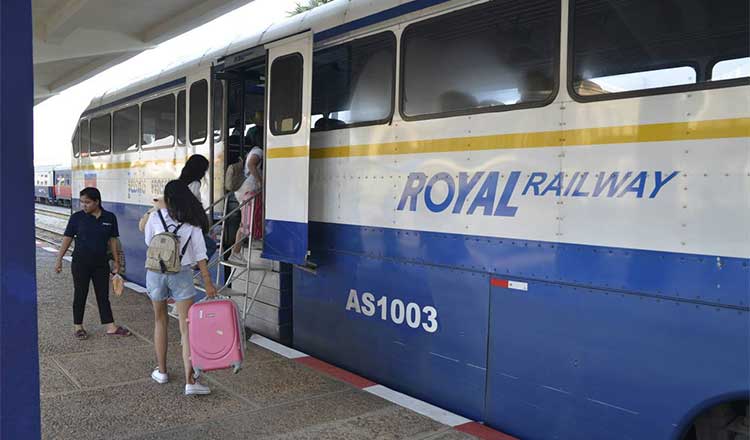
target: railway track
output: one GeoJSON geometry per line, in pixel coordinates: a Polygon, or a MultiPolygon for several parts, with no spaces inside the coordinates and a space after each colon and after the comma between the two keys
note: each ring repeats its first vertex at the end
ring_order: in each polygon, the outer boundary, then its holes
{"type": "Polygon", "coordinates": [[[35,212],[40,214],[43,215],[51,216],[57,218],[62,218],[66,219],[69,218],[70,214],[69,213],[65,213],[58,211],[36,207],[35,208],[35,212]]]}
{"type": "Polygon", "coordinates": [[[62,239],[64,231],[61,220],[67,220],[70,215],[50,209],[40,208],[39,206],[35,206],[35,213],[44,220],[37,219],[35,226],[35,238],[40,241],[50,244],[59,245],[62,239]],[[55,223],[61,226],[59,227],[54,227],[55,223]],[[45,217],[51,221],[49,221],[43,218],[45,217]]]}
{"type": "Polygon", "coordinates": [[[40,241],[51,244],[59,246],[62,240],[63,231],[55,230],[41,226],[35,226],[35,238],[40,241]]]}

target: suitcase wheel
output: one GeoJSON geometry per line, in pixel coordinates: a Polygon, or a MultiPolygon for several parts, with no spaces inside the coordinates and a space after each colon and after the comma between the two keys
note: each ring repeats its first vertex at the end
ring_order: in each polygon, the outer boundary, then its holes
{"type": "Polygon", "coordinates": [[[241,367],[242,366],[238,363],[234,363],[236,364],[233,364],[233,373],[236,374],[240,371],[241,367]]]}
{"type": "Polygon", "coordinates": [[[197,380],[201,375],[202,373],[201,369],[197,368],[194,367],[194,373],[193,378],[197,380]]]}

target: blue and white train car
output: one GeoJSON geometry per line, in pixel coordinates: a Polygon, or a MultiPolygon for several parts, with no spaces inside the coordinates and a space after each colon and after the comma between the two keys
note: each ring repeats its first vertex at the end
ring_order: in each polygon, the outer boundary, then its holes
{"type": "Polygon", "coordinates": [[[87,184],[102,188],[106,206],[118,215],[129,260],[127,277],[142,283],[144,247],[136,226],[138,218],[190,154],[202,153],[214,162],[204,200],[221,199],[225,166],[255,143],[265,147],[265,208],[264,257],[295,264],[292,289],[294,345],[299,349],[389,386],[525,439],[731,439],[747,421],[750,366],[750,41],[747,0],[412,0],[339,0],[270,27],[192,62],[95,99],[83,115],[74,142],[74,195],[87,184]]]}

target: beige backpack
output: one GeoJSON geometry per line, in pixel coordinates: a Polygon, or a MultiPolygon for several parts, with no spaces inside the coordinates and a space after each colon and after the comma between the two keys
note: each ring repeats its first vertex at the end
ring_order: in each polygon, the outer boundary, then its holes
{"type": "Polygon", "coordinates": [[[178,273],[182,270],[181,260],[190,242],[190,236],[181,250],[180,243],[177,233],[183,224],[177,225],[171,233],[160,210],[156,210],[164,228],[164,232],[155,235],[152,239],[147,249],[145,268],[150,271],[164,273],[178,273]]]}
{"type": "Polygon", "coordinates": [[[230,192],[234,192],[238,190],[242,185],[245,179],[244,170],[245,162],[241,156],[238,161],[232,164],[227,168],[225,176],[225,189],[230,192]]]}

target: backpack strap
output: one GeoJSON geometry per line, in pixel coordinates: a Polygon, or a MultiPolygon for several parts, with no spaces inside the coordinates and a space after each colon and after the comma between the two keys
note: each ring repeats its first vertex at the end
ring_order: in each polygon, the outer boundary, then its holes
{"type": "Polygon", "coordinates": [[[169,232],[169,226],[171,226],[175,229],[171,232],[176,235],[179,230],[182,226],[184,224],[180,224],[175,227],[174,225],[167,225],[163,216],[160,209],[157,212],[163,226],[165,232],[169,232]]]}
{"type": "Polygon", "coordinates": [[[190,243],[192,236],[189,236],[188,239],[183,247],[181,251],[180,259],[181,261],[186,252],[187,248],[190,243]]]}
{"type": "MultiPolygon", "coordinates": [[[[189,245],[192,237],[190,235],[186,242],[181,251],[180,258],[180,262],[184,256],[189,245]]],[[[169,232],[168,225],[167,225],[163,216],[161,210],[157,210],[158,215],[164,228],[165,232],[169,232]]],[[[184,224],[180,224],[175,227],[175,229],[171,232],[176,235],[179,230],[184,224]]],[[[161,271],[165,273],[165,270],[161,271]]]]}
{"type": "Polygon", "coordinates": [[[157,212],[160,220],[163,226],[165,232],[168,232],[168,225],[167,225],[163,216],[161,212],[161,209],[157,209],[157,212]]]}

